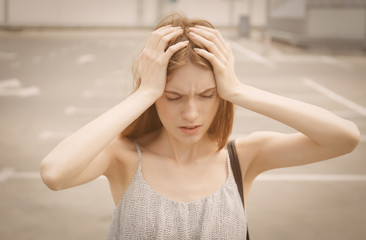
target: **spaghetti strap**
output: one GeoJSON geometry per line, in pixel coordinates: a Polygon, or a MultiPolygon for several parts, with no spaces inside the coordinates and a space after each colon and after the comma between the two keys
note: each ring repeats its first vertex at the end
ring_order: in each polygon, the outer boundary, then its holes
{"type": "Polygon", "coordinates": [[[231,171],[229,170],[231,170],[231,166],[230,162],[231,160],[230,159],[230,155],[227,148],[226,147],[226,152],[227,166],[228,174],[229,178],[231,175],[231,171]]]}
{"type": "Polygon", "coordinates": [[[139,144],[135,141],[136,148],[138,155],[139,160],[139,164],[138,169],[141,170],[141,166],[142,156],[141,150],[139,144]]]}

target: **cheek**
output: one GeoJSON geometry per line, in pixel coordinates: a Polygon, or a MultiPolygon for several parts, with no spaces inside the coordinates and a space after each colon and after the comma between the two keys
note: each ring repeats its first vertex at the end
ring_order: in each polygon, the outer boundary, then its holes
{"type": "Polygon", "coordinates": [[[205,115],[212,120],[216,114],[217,110],[218,110],[219,102],[219,98],[216,98],[215,100],[206,105],[204,109],[205,109],[204,112],[205,110],[205,115]]]}
{"type": "Polygon", "coordinates": [[[174,113],[174,109],[171,108],[164,100],[160,99],[158,99],[155,104],[158,115],[163,125],[166,126],[170,121],[171,120],[175,118],[173,117],[177,115],[174,113]]]}

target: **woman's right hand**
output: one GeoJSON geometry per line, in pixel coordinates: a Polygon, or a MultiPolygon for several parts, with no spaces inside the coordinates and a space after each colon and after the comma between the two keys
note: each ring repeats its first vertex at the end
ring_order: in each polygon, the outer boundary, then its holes
{"type": "Polygon", "coordinates": [[[141,82],[139,89],[145,91],[149,91],[154,94],[157,98],[161,96],[165,90],[167,67],[170,59],[174,53],[187,46],[189,41],[185,41],[179,42],[171,46],[165,51],[166,48],[171,40],[184,32],[180,27],[173,27],[169,25],[160,28],[152,32],[149,37],[146,45],[139,56],[138,61],[138,67],[137,69],[141,82]]]}

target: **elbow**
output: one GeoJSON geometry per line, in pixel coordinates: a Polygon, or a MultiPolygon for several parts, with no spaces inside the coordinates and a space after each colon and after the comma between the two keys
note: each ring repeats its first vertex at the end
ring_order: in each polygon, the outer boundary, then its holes
{"type": "Polygon", "coordinates": [[[349,130],[344,138],[343,145],[342,149],[344,150],[344,154],[350,153],[351,152],[356,148],[360,141],[361,137],[361,135],[357,125],[352,122],[350,122],[351,124],[349,125],[351,125],[349,130]]]}
{"type": "Polygon", "coordinates": [[[44,183],[50,190],[57,191],[62,189],[59,183],[60,182],[56,172],[49,167],[45,166],[47,165],[43,163],[41,164],[40,173],[42,180],[44,183]]]}

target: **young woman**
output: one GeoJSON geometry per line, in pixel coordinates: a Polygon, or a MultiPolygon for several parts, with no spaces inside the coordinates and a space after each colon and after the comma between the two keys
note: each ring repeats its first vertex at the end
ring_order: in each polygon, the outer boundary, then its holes
{"type": "Polygon", "coordinates": [[[273,94],[247,85],[237,78],[234,69],[234,59],[229,45],[209,22],[202,20],[193,20],[174,14],[162,20],[151,34],[136,63],[135,75],[136,89],[129,97],[61,142],[41,162],[41,175],[44,182],[51,190],[60,190],[86,183],[102,175],[108,178],[116,207],[107,239],[245,239],[247,233],[244,207],[253,181],[259,174],[270,169],[302,165],[329,159],[351,152],[359,143],[360,133],[355,124],[319,107],[273,94]],[[258,132],[236,139],[234,144],[240,164],[244,195],[243,205],[232,172],[226,146],[232,128],[234,104],[274,119],[295,129],[297,133],[258,132]]]}

